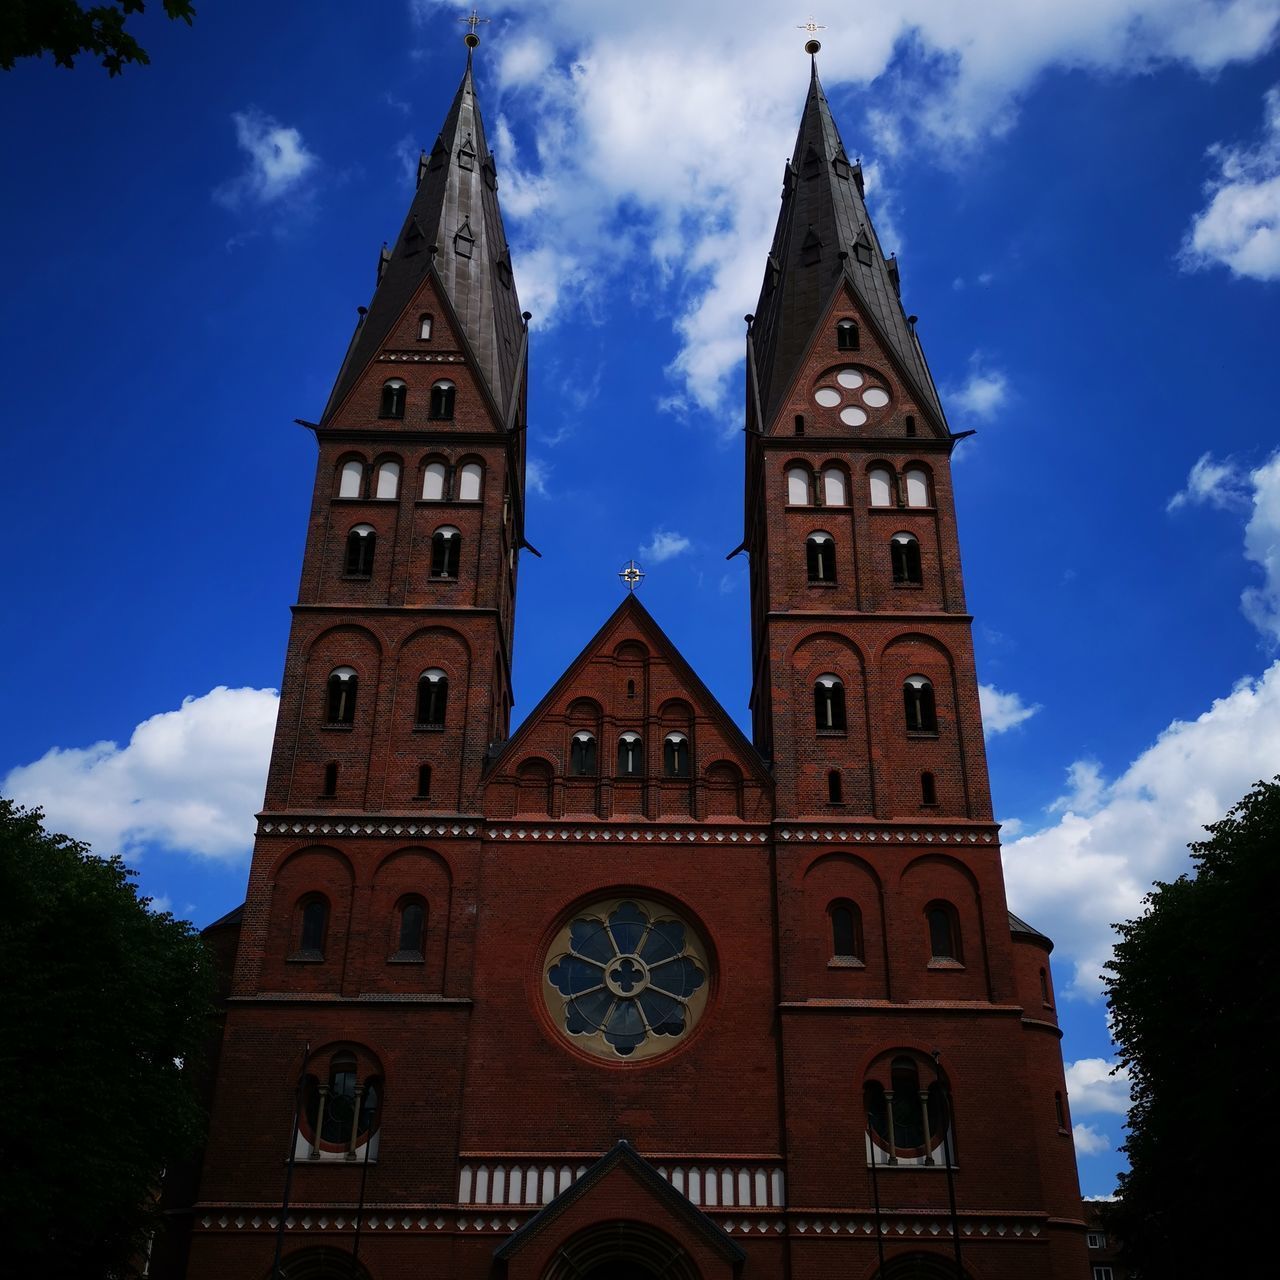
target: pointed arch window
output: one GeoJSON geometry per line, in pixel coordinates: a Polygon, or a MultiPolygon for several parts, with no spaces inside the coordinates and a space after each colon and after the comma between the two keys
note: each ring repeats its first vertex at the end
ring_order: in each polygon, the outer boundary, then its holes
{"type": "Polygon", "coordinates": [[[834,551],[834,542],[830,534],[820,531],[809,534],[806,543],[806,555],[808,579],[810,583],[836,583],[836,571],[834,551]]]}
{"type": "Polygon", "coordinates": [[[914,675],[907,678],[903,686],[904,707],[907,731],[917,733],[937,733],[936,705],[933,687],[928,678],[921,675],[914,675]]]}
{"type": "Polygon", "coordinates": [[[666,777],[685,778],[690,777],[690,747],[688,738],[684,733],[674,732],[666,735],[664,742],[664,772],[666,777]]]}
{"type": "Polygon", "coordinates": [[[801,465],[796,465],[786,469],[787,495],[787,504],[805,506],[812,504],[812,478],[809,469],[801,465]]]}
{"type": "Polygon", "coordinates": [[[344,463],[340,471],[338,497],[342,498],[357,499],[362,496],[364,476],[364,465],[360,460],[352,459],[344,463]]]}
{"type": "Polygon", "coordinates": [[[871,507],[889,507],[895,505],[893,498],[894,484],[893,473],[886,467],[872,467],[868,473],[870,503],[871,507]]]}
{"type": "Polygon", "coordinates": [[[328,723],[332,725],[351,725],[354,721],[358,688],[358,677],[356,671],[349,667],[343,666],[334,669],[328,677],[326,717],[328,723]]]}
{"type": "Polygon", "coordinates": [[[401,467],[398,462],[391,460],[385,460],[378,465],[376,478],[375,497],[380,500],[395,500],[398,496],[401,467]]]}
{"type": "Polygon", "coordinates": [[[424,501],[442,501],[446,498],[447,486],[447,467],[444,462],[436,460],[428,463],[424,469],[422,497],[424,501]]]}
{"type": "Polygon", "coordinates": [[[895,584],[922,585],[922,569],[919,540],[910,532],[899,532],[893,536],[890,543],[893,580],[895,584]]]}
{"type": "Polygon", "coordinates": [[[371,575],[376,544],[376,533],[372,525],[360,524],[353,527],[347,536],[345,562],[345,573],[347,577],[368,579],[371,575]]]}
{"type": "Polygon", "coordinates": [[[906,506],[916,508],[926,508],[932,505],[928,472],[918,467],[907,468],[904,475],[906,498],[906,506]]]}
{"type": "Polygon", "coordinates": [[[397,378],[386,380],[382,388],[379,416],[385,419],[402,419],[405,414],[407,399],[407,386],[404,380],[397,378]]]}
{"type": "Polygon", "coordinates": [[[483,469],[480,463],[472,461],[464,464],[459,473],[457,496],[459,501],[479,501],[481,497],[481,489],[483,469]]]}
{"type": "Polygon", "coordinates": [[[443,379],[434,383],[431,387],[429,405],[429,417],[438,420],[451,420],[454,416],[456,386],[451,380],[443,379]]]}
{"type": "Polygon", "coordinates": [[[839,677],[833,674],[825,674],[818,677],[814,686],[815,712],[815,721],[818,732],[841,733],[846,732],[845,696],[843,684],[839,677]]]}
{"type": "Polygon", "coordinates": [[[858,325],[851,319],[846,318],[839,321],[836,326],[837,348],[842,351],[857,351],[860,346],[858,325]]]}
{"type": "Polygon", "coordinates": [[[639,733],[627,732],[621,735],[618,742],[617,773],[618,777],[638,777],[643,775],[643,744],[639,733]]]}
{"type": "Polygon", "coordinates": [[[430,314],[423,314],[419,316],[418,325],[418,337],[420,341],[428,341],[432,338],[433,318],[430,314]]]}
{"type": "Polygon", "coordinates": [[[321,894],[310,894],[299,903],[299,922],[298,945],[294,958],[317,960],[323,959],[326,939],[329,907],[327,899],[321,894]]]}
{"type": "Polygon", "coordinates": [[[845,473],[840,467],[831,466],[824,469],[822,474],[823,484],[823,497],[824,505],[830,507],[847,505],[847,485],[845,473]]]}
{"type": "Polygon", "coordinates": [[[959,929],[954,908],[949,902],[935,901],[926,908],[926,919],[928,929],[931,959],[962,962],[959,929]]]}
{"type": "Polygon", "coordinates": [[[428,669],[420,675],[417,685],[417,699],[415,717],[416,726],[422,728],[444,728],[448,694],[448,677],[442,669],[428,669]]]}
{"type": "Polygon", "coordinates": [[[392,959],[399,961],[419,961],[423,959],[427,909],[426,901],[417,895],[409,895],[400,902],[398,929],[398,947],[392,959]]]}
{"type": "Polygon", "coordinates": [[[456,580],[459,566],[461,537],[459,529],[451,526],[443,526],[434,532],[432,539],[432,550],[430,575],[432,579],[443,580],[456,580]]]}
{"type": "Polygon", "coordinates": [[[586,777],[595,776],[598,770],[597,757],[597,745],[595,736],[591,732],[581,731],[573,735],[570,745],[570,772],[571,776],[586,777]]]}
{"type": "Polygon", "coordinates": [[[860,910],[853,902],[846,900],[838,900],[829,907],[832,937],[832,958],[838,960],[863,960],[862,920],[860,910]]]}

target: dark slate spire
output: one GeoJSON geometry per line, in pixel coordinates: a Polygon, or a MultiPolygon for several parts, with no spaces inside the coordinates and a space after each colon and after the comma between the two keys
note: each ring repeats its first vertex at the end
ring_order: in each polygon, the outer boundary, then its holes
{"type": "Polygon", "coordinates": [[[325,420],[343,401],[384,342],[430,272],[447,299],[502,421],[506,421],[518,388],[524,326],[498,201],[496,167],[489,149],[475,92],[470,51],[466,69],[443,127],[430,152],[420,161],[417,191],[394,249],[380,265],[376,291],[341,369],[324,414],[325,420]]]}
{"type": "Polygon", "coordinates": [[[938,429],[946,430],[945,418],[925,358],[899,300],[897,260],[885,258],[864,202],[861,165],[850,163],[819,80],[815,63],[795,149],[784,175],[783,201],[750,338],[763,420],[756,429],[767,431],[842,278],[847,279],[866,317],[893,358],[919,404],[935,418],[938,429]]]}

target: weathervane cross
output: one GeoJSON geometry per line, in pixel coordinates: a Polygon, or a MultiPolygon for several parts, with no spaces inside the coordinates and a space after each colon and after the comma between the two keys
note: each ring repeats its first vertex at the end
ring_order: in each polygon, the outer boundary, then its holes
{"type": "Polygon", "coordinates": [[[633,593],[645,577],[644,572],[636,562],[632,559],[620,570],[618,576],[627,587],[629,593],[633,593]]]}
{"type": "Polygon", "coordinates": [[[474,49],[479,43],[479,38],[476,32],[478,25],[490,23],[491,19],[479,17],[477,9],[473,9],[469,16],[460,16],[457,20],[467,24],[469,28],[468,32],[464,37],[464,41],[469,49],[474,49]]]}
{"type": "Polygon", "coordinates": [[[797,29],[804,30],[812,35],[817,33],[818,31],[826,29],[825,25],[818,24],[812,17],[804,24],[798,24],[797,29]]]}

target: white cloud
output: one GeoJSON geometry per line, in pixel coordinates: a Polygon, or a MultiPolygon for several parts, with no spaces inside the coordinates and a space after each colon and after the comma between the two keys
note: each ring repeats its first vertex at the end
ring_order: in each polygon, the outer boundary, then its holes
{"type": "Polygon", "coordinates": [[[691,547],[691,541],[681,533],[659,529],[655,531],[650,542],[641,548],[641,557],[655,563],[662,563],[688,551],[691,547]]]}
{"type": "Polygon", "coordinates": [[[967,382],[946,391],[945,398],[950,405],[964,413],[983,420],[990,420],[1008,402],[1010,391],[1007,377],[1003,372],[985,367],[979,355],[975,353],[970,360],[970,369],[967,382]]]}
{"type": "Polygon", "coordinates": [[[186,698],[179,709],[158,714],[138,724],[125,747],[106,740],[85,748],[53,748],[35,762],[11,770],[0,789],[18,803],[44,809],[48,826],[90,843],[98,854],[124,853],[135,857],[150,845],[215,858],[237,858],[247,853],[252,843],[255,813],[260,809],[277,710],[275,690],[219,687],[202,696],[186,698]]]}
{"type": "Polygon", "coordinates": [[[1111,1144],[1108,1136],[1100,1132],[1092,1126],[1081,1123],[1075,1123],[1072,1131],[1076,1153],[1080,1156],[1092,1156],[1111,1150],[1111,1144]]]}
{"type": "Polygon", "coordinates": [[[1041,709],[1038,704],[1027,706],[1017,693],[1005,693],[990,685],[979,684],[979,696],[984,732],[988,737],[997,735],[1020,725],[1041,709]]]}
{"type": "Polygon", "coordinates": [[[297,190],[304,178],[316,168],[317,157],[306,148],[300,132],[251,107],[245,111],[232,113],[238,146],[248,155],[248,163],[244,171],[215,190],[215,199],[229,208],[238,208],[246,204],[268,205],[297,190]]]}
{"type": "Polygon", "coordinates": [[[1117,1067],[1117,1063],[1100,1058],[1085,1058],[1066,1064],[1065,1070],[1068,1093],[1073,1114],[1094,1115],[1103,1113],[1127,1115],[1130,1103],[1130,1083],[1127,1068],[1117,1067]]]}
{"type": "Polygon", "coordinates": [[[1256,148],[1248,148],[1219,143],[1208,151],[1219,171],[1206,185],[1208,204],[1195,216],[1184,240],[1180,256],[1183,266],[1190,271],[1223,264],[1236,276],[1263,281],[1280,280],[1280,84],[1264,95],[1264,132],[1256,148]]]}
{"type": "Polygon", "coordinates": [[[548,482],[551,470],[551,465],[537,458],[530,457],[526,461],[526,468],[525,475],[527,491],[540,497],[549,497],[548,482]]]}
{"type": "MultiPolygon", "coordinates": [[[[687,0],[604,6],[593,0],[496,0],[489,11],[502,28],[502,41],[486,47],[499,89],[499,108],[530,124],[527,154],[518,154],[509,132],[498,136],[505,208],[514,232],[520,291],[540,325],[588,307],[608,280],[661,292],[680,344],[668,372],[691,406],[724,422],[737,415],[737,389],[729,387],[743,354],[742,314],[753,309],[777,209],[783,159],[793,147],[807,71],[794,18],[771,0],[703,0],[696,20],[715,40],[690,40],[687,0]]],[[[943,160],[1013,126],[1020,100],[1049,68],[1142,75],[1161,65],[1179,64],[1206,74],[1267,51],[1280,18],[1280,0],[989,0],[980,6],[892,0],[828,15],[820,63],[826,88],[880,83],[880,105],[861,120],[844,116],[845,142],[855,155],[872,139],[886,156],[923,140],[943,160]]],[[[904,243],[892,223],[890,193],[879,183],[872,210],[888,247],[904,243]]],[[[974,413],[994,412],[1006,389],[996,374],[973,385],[974,413]]],[[[410,0],[417,19],[453,18],[470,7],[456,0],[410,0]]]]}
{"type": "Polygon", "coordinates": [[[1186,506],[1207,505],[1222,509],[1246,505],[1249,501],[1247,482],[1238,464],[1232,459],[1217,461],[1207,451],[1193,464],[1184,487],[1169,499],[1165,510],[1172,512],[1186,506]]]}
{"type": "Polygon", "coordinates": [[[1172,880],[1188,868],[1187,842],[1201,838],[1203,826],[1221,817],[1258,779],[1280,773],[1280,662],[1273,663],[1258,679],[1244,679],[1195,720],[1173,722],[1114,782],[1091,781],[1088,762],[1075,765],[1088,806],[1065,805],[1057,823],[1014,841],[1004,847],[1009,906],[1057,941],[1058,955],[1070,967],[1066,990],[1091,998],[1101,991],[1099,976],[1115,941],[1111,924],[1136,917],[1154,879],[1172,880]]]}
{"type": "Polygon", "coordinates": [[[1089,817],[1101,806],[1107,786],[1098,761],[1091,759],[1081,759],[1073,762],[1067,769],[1068,791],[1051,803],[1048,807],[1047,812],[1069,812],[1089,817]]]}

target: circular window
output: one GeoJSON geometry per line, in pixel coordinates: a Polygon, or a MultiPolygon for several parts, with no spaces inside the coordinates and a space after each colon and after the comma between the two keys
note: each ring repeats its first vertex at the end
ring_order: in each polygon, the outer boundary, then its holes
{"type": "Polygon", "coordinates": [[[846,425],[857,426],[865,424],[868,418],[867,413],[862,409],[855,406],[848,406],[840,411],[840,418],[846,425]]]}
{"type": "Polygon", "coordinates": [[[847,388],[856,388],[862,385],[864,381],[863,375],[853,367],[847,367],[840,370],[837,375],[837,380],[840,385],[847,388]]]}
{"type": "Polygon", "coordinates": [[[834,376],[837,386],[821,385],[814,391],[813,396],[817,405],[825,409],[839,409],[839,418],[848,427],[860,427],[870,420],[870,411],[882,410],[891,403],[891,394],[883,384],[881,376],[864,367],[846,365],[822,374],[824,379],[834,376]]]}
{"type": "Polygon", "coordinates": [[[706,1006],[709,968],[705,946],[695,930],[663,905],[640,899],[610,899],[577,911],[553,939],[544,968],[543,995],[555,1026],[576,1046],[602,1059],[635,1061],[656,1057],[675,1048],[695,1026],[706,1006]]]}
{"type": "Polygon", "coordinates": [[[816,392],[814,398],[817,404],[822,407],[829,408],[834,407],[840,403],[841,399],[840,393],[832,388],[823,387],[816,392]]]}
{"type": "Polygon", "coordinates": [[[884,408],[889,402],[889,397],[886,391],[880,388],[871,387],[863,393],[863,402],[868,406],[874,408],[884,408]]]}

